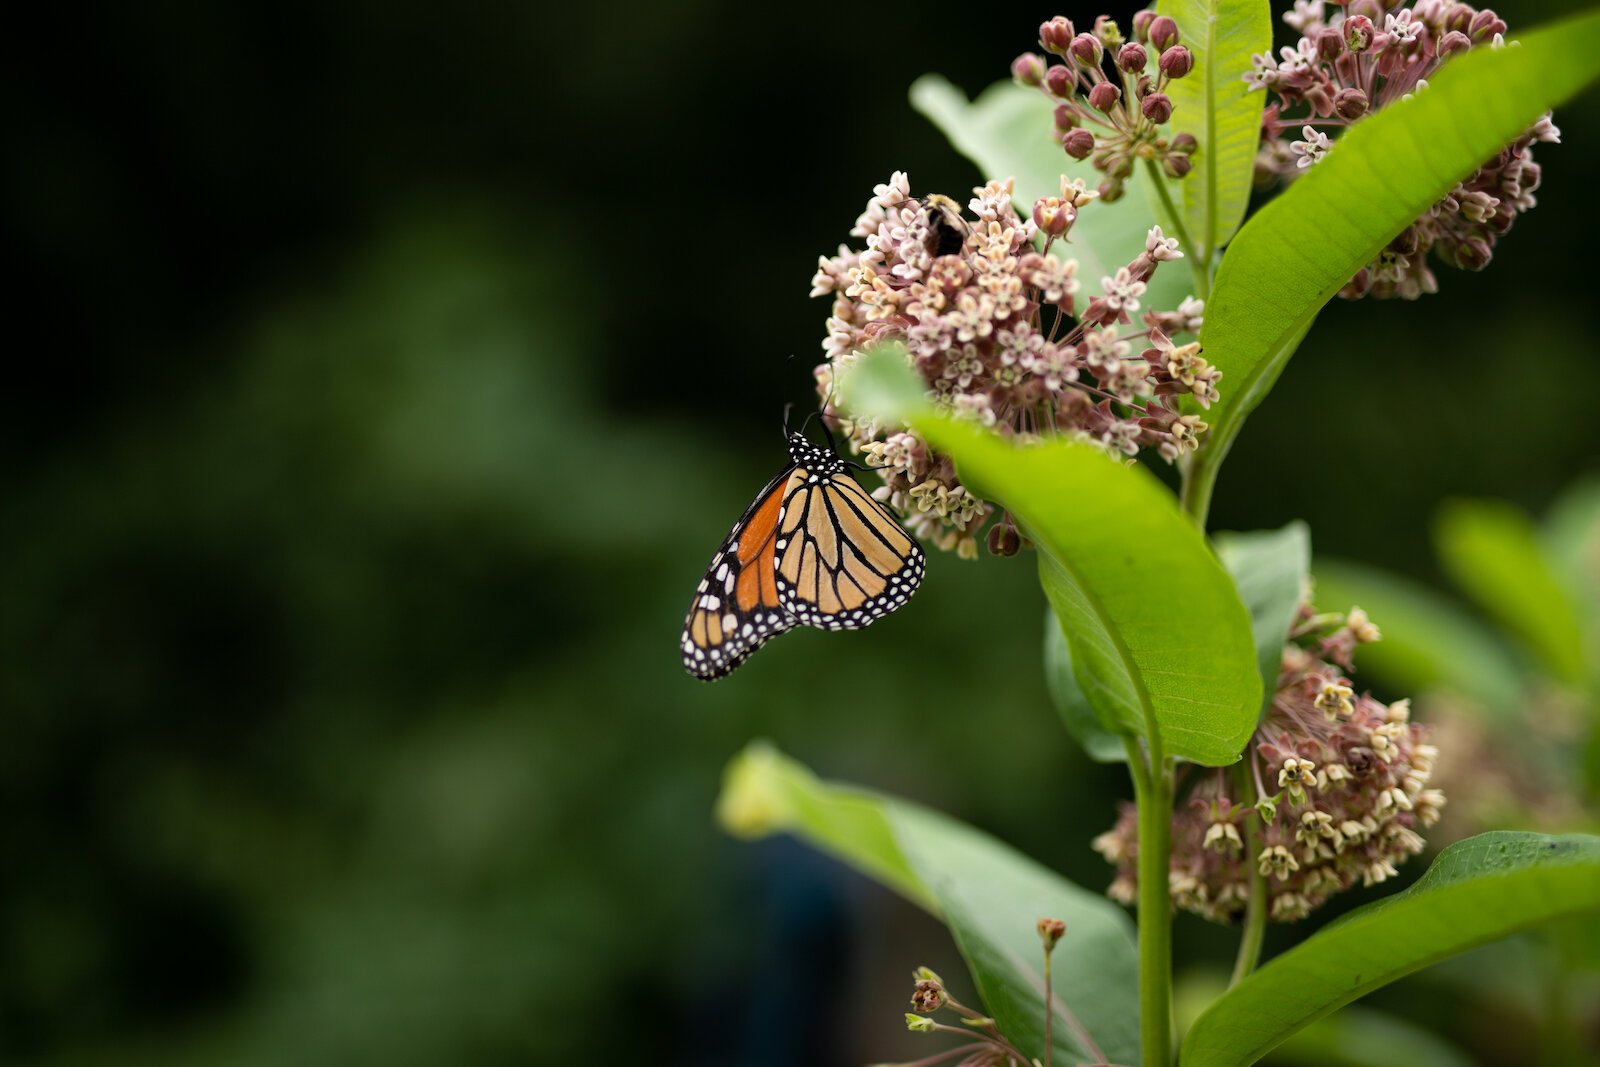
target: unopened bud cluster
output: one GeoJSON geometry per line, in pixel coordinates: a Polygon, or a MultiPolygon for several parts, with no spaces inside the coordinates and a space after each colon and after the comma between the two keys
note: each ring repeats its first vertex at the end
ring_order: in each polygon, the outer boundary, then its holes
{"type": "MultiPolygon", "coordinates": [[[[957,1035],[966,1043],[944,1054],[917,1061],[922,1064],[959,1061],[956,1067],[1008,1067],[1028,1062],[1014,1044],[998,1029],[995,1020],[961,1003],[951,996],[938,975],[926,967],[920,967],[913,974],[912,1012],[905,1013],[906,1028],[915,1033],[943,1033],[957,1035]],[[958,1025],[942,1022],[935,1016],[942,1009],[947,1013],[945,1017],[958,1025]]],[[[915,1067],[909,1063],[898,1067],[915,1067]]],[[[883,1064],[877,1067],[897,1067],[883,1064]]]]}
{"type": "Polygon", "coordinates": [[[1145,9],[1133,17],[1133,40],[1125,39],[1117,24],[1105,15],[1096,19],[1092,32],[1077,32],[1068,19],[1058,16],[1041,25],[1039,42],[1045,54],[1025,53],[1012,63],[1013,77],[1021,84],[1042,90],[1055,104],[1055,133],[1067,154],[1077,160],[1087,159],[1106,176],[1097,190],[1108,203],[1123,195],[1125,183],[1140,160],[1155,162],[1173,179],[1187,175],[1197,144],[1191,135],[1181,134],[1169,140],[1159,130],[1172,119],[1173,103],[1165,91],[1171,80],[1187,76],[1194,67],[1193,55],[1179,41],[1178,27],[1172,18],[1145,9]]]}
{"type": "MultiPolygon", "coordinates": [[[[1417,0],[1411,7],[1373,0],[1356,0],[1329,13],[1321,0],[1298,0],[1283,19],[1303,36],[1277,56],[1256,55],[1246,82],[1269,93],[1256,169],[1260,186],[1290,180],[1324,158],[1336,143],[1328,134],[1426,88],[1428,78],[1452,55],[1479,47],[1503,47],[1506,24],[1492,11],[1449,0],[1417,0]]],[[[1444,264],[1477,271],[1489,263],[1498,237],[1510,229],[1519,213],[1533,207],[1541,173],[1530,152],[1534,141],[1557,142],[1560,134],[1547,115],[1402,232],[1340,292],[1344,297],[1414,298],[1437,291],[1437,280],[1429,266],[1430,253],[1444,264]]]]}
{"type": "MultiPolygon", "coordinates": [[[[946,197],[912,198],[907,177],[898,172],[876,191],[850,234],[866,240],[864,251],[841,246],[837,255],[820,259],[811,295],[833,297],[822,364],[816,370],[819,394],[831,398],[834,376],[875,344],[902,345],[943,409],[1023,440],[1062,434],[1128,458],[1149,447],[1170,461],[1197,448],[1207,425],[1198,415],[1180,410],[1179,397],[1190,396],[1205,408],[1215,399],[1221,374],[1202,357],[1198,343],[1172,339],[1199,332],[1204,306],[1192,297],[1169,311],[1143,307],[1147,283],[1161,264],[1183,256],[1175,241],[1153,227],[1135,259],[1099,280],[1100,293],[1080,304],[1079,261],[1058,254],[1080,211],[1092,209],[1099,194],[1064,178],[1058,194],[1040,198],[1019,215],[1009,179],[978,187],[968,205],[973,221],[946,197]]],[[[952,462],[900,427],[838,419],[853,451],[881,470],[885,485],[875,494],[908,517],[907,525],[921,538],[970,559],[977,555],[977,537],[992,510],[958,481],[952,462]]],[[[1010,555],[1022,545],[1015,523],[1003,516],[987,536],[991,552],[1010,555]]]]}
{"type": "MultiPolygon", "coordinates": [[[[1245,911],[1252,877],[1265,879],[1269,918],[1278,922],[1301,919],[1342,889],[1381,882],[1396,874],[1398,865],[1425,848],[1418,830],[1436,823],[1445,797],[1428,785],[1437,753],[1422,727],[1410,721],[1408,700],[1385,704],[1355,690],[1348,677],[1353,649],[1380,636],[1359,607],[1344,615],[1317,615],[1303,607],[1284,655],[1275,698],[1247,748],[1243,770],[1192,767],[1187,792],[1173,813],[1170,890],[1176,906],[1221,923],[1245,911]]],[[[1137,823],[1134,807],[1125,804],[1115,827],[1095,840],[1095,847],[1118,869],[1109,894],[1131,904],[1136,892],[1137,823]]]]}

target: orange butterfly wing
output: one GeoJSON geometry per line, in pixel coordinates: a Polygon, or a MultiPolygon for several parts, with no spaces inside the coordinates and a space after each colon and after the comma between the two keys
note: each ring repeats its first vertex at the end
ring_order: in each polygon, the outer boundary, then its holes
{"type": "Polygon", "coordinates": [[[764,488],[734,527],[712,559],[693,597],[679,645],[684,669],[701,680],[715,680],[732,671],[767,640],[797,624],[779,602],[775,561],[775,545],[787,490],[795,469],[789,466],[764,488]]]}

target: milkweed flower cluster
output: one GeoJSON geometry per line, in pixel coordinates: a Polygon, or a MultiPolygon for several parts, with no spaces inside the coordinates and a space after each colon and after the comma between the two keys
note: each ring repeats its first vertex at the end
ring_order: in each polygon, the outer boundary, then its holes
{"type": "MultiPolygon", "coordinates": [[[[1300,920],[1335,894],[1356,884],[1371,885],[1396,875],[1398,865],[1425,848],[1418,830],[1436,823],[1446,798],[1428,785],[1437,753],[1424,728],[1410,720],[1409,700],[1385,704],[1356,691],[1349,678],[1352,652],[1359,644],[1379,639],[1378,630],[1358,607],[1343,615],[1317,615],[1303,607],[1284,655],[1275,695],[1247,750],[1242,770],[1191,767],[1187,792],[1173,815],[1170,890],[1176,906],[1214,921],[1229,921],[1246,909],[1251,874],[1265,878],[1271,920],[1300,920]]],[[[1117,870],[1109,895],[1130,904],[1135,899],[1137,836],[1135,809],[1125,804],[1116,825],[1093,844],[1117,870]]]]}
{"type": "Polygon", "coordinates": [[[1159,129],[1172,118],[1173,102],[1164,90],[1172,80],[1186,77],[1194,67],[1193,55],[1179,41],[1179,28],[1173,19],[1145,9],[1133,17],[1134,40],[1126,40],[1116,22],[1103,15],[1095,20],[1093,32],[1077,32],[1071,22],[1060,15],[1041,25],[1039,42],[1046,55],[1026,52],[1012,63],[1013,77],[1023,85],[1038,88],[1053,101],[1055,134],[1069,157],[1088,160],[1106,176],[1097,190],[1108,203],[1120,197],[1139,159],[1157,162],[1169,177],[1181,178],[1188,173],[1198,144],[1192,135],[1182,133],[1168,141],[1159,129]],[[1060,63],[1051,63],[1047,56],[1059,57],[1060,63]]]}
{"type": "MultiPolygon", "coordinates": [[[[1098,193],[1064,178],[1058,194],[1039,198],[1022,218],[1012,202],[1012,181],[993,181],[973,191],[970,220],[946,197],[912,198],[906,174],[898,172],[878,187],[850,234],[866,240],[864,251],[841,246],[836,256],[820,258],[811,295],[833,297],[822,364],[815,369],[820,396],[831,398],[833,377],[875,344],[900,344],[935,394],[938,406],[1012,436],[1069,435],[1125,457],[1151,447],[1169,460],[1196,448],[1207,427],[1200,415],[1179,411],[1178,397],[1191,395],[1203,408],[1216,399],[1220,373],[1202,358],[1197,342],[1179,344],[1172,338],[1200,330],[1204,305],[1191,297],[1170,311],[1144,308],[1147,282],[1162,263],[1182,257],[1176,241],[1152,227],[1142,253],[1098,282],[1099,293],[1080,305],[1079,263],[1051,252],[1098,193]]],[[[908,517],[907,526],[925,540],[971,559],[990,507],[962,486],[949,459],[933,451],[913,434],[872,422],[836,419],[854,451],[879,468],[886,484],[875,494],[908,517]]],[[[1009,555],[1021,545],[1016,526],[1007,516],[988,534],[991,551],[1009,555]]]]}
{"type": "MultiPolygon", "coordinates": [[[[1295,45],[1253,57],[1253,69],[1244,76],[1251,87],[1269,93],[1256,168],[1257,183],[1265,186],[1292,179],[1337,149],[1328,133],[1425,89],[1428,80],[1451,55],[1478,47],[1503,47],[1506,24],[1492,11],[1449,0],[1418,0],[1410,7],[1380,0],[1357,0],[1330,14],[1321,0],[1298,0],[1283,19],[1302,35],[1295,45]]],[[[1489,161],[1399,235],[1342,289],[1343,297],[1414,298],[1437,291],[1437,279],[1428,266],[1429,253],[1450,266],[1477,271],[1489,263],[1498,237],[1509,230],[1520,213],[1534,206],[1541,173],[1530,151],[1533,142],[1559,142],[1559,131],[1547,116],[1489,161]]]]}

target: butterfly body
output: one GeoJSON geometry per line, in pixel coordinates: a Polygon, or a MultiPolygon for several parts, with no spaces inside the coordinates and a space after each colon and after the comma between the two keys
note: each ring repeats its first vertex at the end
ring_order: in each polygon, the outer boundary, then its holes
{"type": "Polygon", "coordinates": [[[920,547],[884,507],[863,489],[834,450],[814,445],[799,433],[787,434],[790,463],[759,493],[713,557],[691,603],[681,639],[682,662],[690,674],[707,681],[727,675],[770,638],[799,624],[832,630],[863,628],[906,603],[920,582],[925,565],[920,547]]]}

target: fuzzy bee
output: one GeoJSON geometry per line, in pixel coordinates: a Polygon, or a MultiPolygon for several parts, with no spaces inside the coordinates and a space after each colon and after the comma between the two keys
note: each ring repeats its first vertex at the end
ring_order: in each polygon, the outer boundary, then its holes
{"type": "Polygon", "coordinates": [[[959,255],[971,230],[967,221],[962,217],[960,206],[952,199],[940,193],[916,199],[927,212],[930,222],[930,233],[924,244],[932,256],[959,255]]]}

